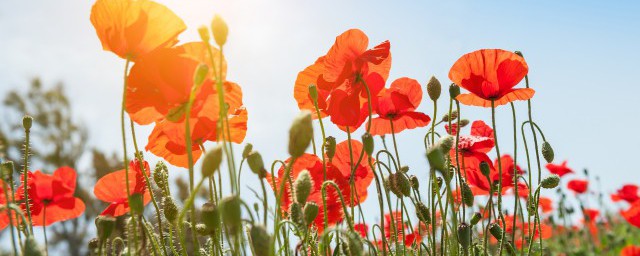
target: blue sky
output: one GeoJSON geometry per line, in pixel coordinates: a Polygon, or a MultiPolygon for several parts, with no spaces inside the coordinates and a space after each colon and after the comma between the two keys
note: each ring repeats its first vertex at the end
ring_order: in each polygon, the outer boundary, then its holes
{"type": "MultiPolygon", "coordinates": [[[[406,76],[419,80],[424,86],[432,74],[448,85],[448,68],[463,54],[481,48],[498,48],[523,51],[529,65],[531,85],[537,92],[533,100],[534,117],[555,149],[557,162],[566,159],[579,174],[583,167],[601,176],[605,191],[611,191],[625,183],[640,183],[639,169],[633,160],[640,155],[640,138],[635,130],[639,123],[640,111],[638,107],[640,60],[639,3],[631,1],[417,1],[183,1],[161,1],[183,18],[189,29],[179,37],[182,42],[197,40],[197,26],[208,24],[215,13],[222,15],[230,26],[228,46],[225,50],[229,65],[228,79],[243,86],[245,104],[249,112],[249,131],[246,139],[269,161],[286,157],[287,132],[290,122],[298,111],[292,92],[296,74],[327,51],[337,35],[350,28],[359,28],[369,35],[371,45],[390,39],[393,59],[390,79],[406,76]]],[[[104,52],[89,20],[92,1],[34,1],[3,1],[0,6],[0,95],[13,88],[25,88],[32,77],[39,76],[47,86],[63,81],[72,100],[75,116],[90,127],[89,145],[108,151],[120,151],[119,111],[122,89],[121,77],[124,61],[110,52],[104,52]]],[[[412,130],[398,135],[402,161],[410,165],[414,174],[426,180],[427,174],[421,137],[426,130],[412,130]]],[[[509,107],[498,108],[498,123],[501,150],[505,153],[513,152],[511,115],[509,107]]],[[[462,107],[464,118],[490,121],[490,109],[462,107]]],[[[526,103],[517,103],[520,123],[526,117],[526,103]]],[[[139,128],[140,144],[145,144],[150,127],[139,128]]],[[[425,96],[421,110],[431,115],[433,110],[425,96]]],[[[332,126],[328,132],[339,139],[346,137],[332,126]]],[[[255,177],[247,175],[248,184],[255,184],[255,177]]],[[[438,109],[447,108],[443,101],[438,109]]]]}

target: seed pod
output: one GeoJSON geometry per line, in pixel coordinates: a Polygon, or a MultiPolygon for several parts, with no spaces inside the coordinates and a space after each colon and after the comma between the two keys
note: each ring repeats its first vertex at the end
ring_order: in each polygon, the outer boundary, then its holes
{"type": "Polygon", "coordinates": [[[419,188],[419,182],[418,178],[414,175],[411,175],[410,178],[410,182],[411,186],[414,190],[418,190],[419,188]]]}
{"type": "Polygon", "coordinates": [[[464,251],[468,251],[470,245],[471,239],[471,229],[469,225],[463,222],[459,224],[458,229],[458,241],[463,248],[464,251]]]}
{"type": "Polygon", "coordinates": [[[95,219],[95,223],[97,231],[98,238],[100,241],[104,241],[110,237],[115,226],[116,219],[112,216],[104,215],[100,215],[95,219]]]}
{"type": "Polygon", "coordinates": [[[253,150],[253,145],[251,143],[247,143],[246,145],[245,143],[245,146],[243,150],[242,157],[246,159],[253,150]]]}
{"type": "Polygon", "coordinates": [[[327,156],[330,160],[335,156],[336,148],[336,140],[334,137],[330,136],[327,136],[325,140],[325,151],[327,156]]]}
{"type": "Polygon", "coordinates": [[[372,137],[371,134],[365,132],[362,136],[362,142],[364,146],[364,150],[370,157],[373,153],[374,149],[374,142],[372,137]]]}
{"type": "Polygon", "coordinates": [[[318,96],[317,86],[314,84],[312,84],[308,86],[309,91],[309,95],[312,100],[314,104],[317,104],[318,96]]]}
{"type": "Polygon", "coordinates": [[[205,26],[201,26],[198,28],[198,32],[200,37],[203,42],[208,43],[210,39],[210,36],[208,28],[205,26]]]}
{"type": "Polygon", "coordinates": [[[432,146],[427,152],[427,158],[431,167],[437,170],[441,171],[445,171],[446,167],[445,166],[445,157],[440,147],[434,146],[432,146]]]}
{"type": "Polygon", "coordinates": [[[307,202],[305,206],[303,212],[305,223],[308,225],[312,224],[315,219],[318,215],[319,211],[319,206],[314,202],[307,202]]]}
{"type": "Polygon", "coordinates": [[[256,174],[261,178],[265,177],[266,175],[266,171],[264,168],[264,163],[260,153],[256,151],[252,151],[248,156],[247,158],[247,162],[252,172],[256,174]]]}
{"type": "Polygon", "coordinates": [[[221,214],[221,218],[226,227],[230,229],[230,234],[236,234],[240,230],[242,221],[241,200],[237,195],[229,196],[222,198],[219,202],[218,208],[221,214]]]}
{"type": "Polygon", "coordinates": [[[203,84],[206,78],[209,71],[208,70],[208,66],[205,64],[200,64],[196,69],[195,73],[194,74],[194,85],[199,86],[203,84]]]}
{"type": "Polygon", "coordinates": [[[211,177],[220,166],[223,158],[223,154],[222,144],[217,144],[215,147],[207,152],[204,157],[201,168],[201,173],[203,177],[211,177]]]}
{"type": "Polygon", "coordinates": [[[177,220],[178,214],[178,208],[173,200],[171,196],[167,196],[163,198],[163,203],[162,201],[163,207],[163,212],[165,217],[169,222],[173,224],[177,220]]]}
{"type": "Polygon", "coordinates": [[[311,190],[311,188],[313,185],[313,181],[310,175],[308,170],[303,170],[298,176],[295,182],[294,183],[295,193],[296,199],[299,204],[303,205],[306,203],[307,199],[310,194],[311,190]]]}
{"type": "Polygon", "coordinates": [[[250,240],[251,245],[256,256],[268,256],[271,251],[271,235],[267,231],[265,227],[261,225],[252,225],[252,226],[249,232],[250,240]]]}
{"type": "Polygon", "coordinates": [[[462,194],[462,199],[465,205],[469,206],[469,207],[473,206],[474,200],[474,196],[469,186],[466,182],[462,182],[461,190],[462,194]]]}
{"type": "Polygon", "coordinates": [[[496,223],[493,223],[489,225],[489,230],[492,236],[497,239],[500,240],[501,240],[503,235],[503,231],[501,227],[496,223]]]}
{"type": "Polygon", "coordinates": [[[297,202],[293,202],[290,206],[290,219],[295,223],[301,226],[304,226],[304,218],[302,210],[302,206],[298,203],[297,202]]]}
{"type": "Polygon", "coordinates": [[[449,88],[449,92],[450,96],[451,99],[455,99],[460,93],[460,87],[454,83],[452,83],[449,88]]]}
{"type": "Polygon", "coordinates": [[[472,216],[470,222],[471,225],[473,226],[477,224],[482,218],[482,214],[479,212],[475,212],[472,216]]]}
{"type": "Polygon", "coordinates": [[[27,115],[26,114],[23,118],[22,123],[23,121],[23,127],[25,131],[29,132],[32,126],[33,120],[33,118],[31,116],[27,115]]]}
{"type": "Polygon", "coordinates": [[[311,142],[313,135],[313,130],[311,114],[307,111],[302,111],[294,120],[290,129],[289,134],[289,145],[288,149],[290,154],[292,158],[297,158],[303,155],[305,151],[309,146],[311,142]]]}
{"type": "Polygon", "coordinates": [[[130,208],[133,213],[140,214],[142,213],[144,209],[143,196],[141,193],[136,193],[129,196],[129,204],[130,208]]]}
{"type": "Polygon", "coordinates": [[[423,223],[429,224],[431,221],[429,209],[425,204],[419,201],[416,205],[416,210],[417,216],[419,220],[425,222],[423,223]]]}
{"type": "Polygon", "coordinates": [[[211,202],[207,202],[202,205],[202,206],[200,214],[201,214],[201,219],[206,227],[207,227],[207,229],[214,233],[215,233],[219,230],[220,226],[220,211],[216,206],[216,205],[211,202]]]}
{"type": "Polygon", "coordinates": [[[541,185],[543,188],[550,189],[556,188],[559,184],[560,180],[560,176],[554,174],[545,178],[541,181],[541,185]]]}
{"type": "Polygon", "coordinates": [[[481,173],[488,179],[489,179],[490,171],[490,167],[488,163],[484,161],[482,161],[479,166],[481,173]]]}
{"type": "Polygon", "coordinates": [[[427,91],[429,96],[431,100],[436,101],[440,97],[441,93],[441,84],[438,79],[434,76],[432,76],[428,82],[427,85],[427,91]]]}
{"type": "Polygon", "coordinates": [[[542,149],[541,149],[543,157],[547,162],[548,163],[552,163],[554,159],[554,152],[550,144],[546,141],[544,141],[542,145],[542,149]]]}
{"type": "Polygon", "coordinates": [[[228,27],[226,23],[222,18],[221,16],[217,15],[215,15],[213,21],[212,19],[211,27],[215,41],[216,41],[217,45],[222,46],[226,43],[228,34],[228,27]]]}

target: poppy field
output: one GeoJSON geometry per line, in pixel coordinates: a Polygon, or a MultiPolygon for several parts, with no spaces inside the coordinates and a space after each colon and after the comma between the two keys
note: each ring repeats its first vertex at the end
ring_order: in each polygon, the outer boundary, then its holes
{"type": "MultiPolygon", "coordinates": [[[[234,81],[228,71],[239,68],[227,59],[224,51],[237,46],[227,42],[235,30],[225,22],[224,13],[215,16],[207,26],[187,27],[183,19],[166,6],[151,0],[96,0],[91,9],[89,21],[102,45],[95,45],[95,51],[105,50],[121,61],[123,73],[109,74],[121,80],[121,104],[108,114],[119,115],[120,155],[99,158],[105,166],[86,192],[79,186],[84,175],[69,165],[76,160],[52,161],[61,155],[45,155],[39,145],[58,145],[42,141],[40,129],[56,125],[45,116],[24,111],[22,120],[15,120],[12,140],[0,136],[0,147],[13,141],[19,157],[6,156],[0,151],[1,168],[0,177],[0,255],[65,255],[63,250],[50,250],[49,245],[63,241],[85,249],[86,255],[204,255],[432,255],[607,255],[640,256],[640,189],[633,181],[619,185],[614,193],[605,192],[599,187],[600,177],[586,170],[574,170],[569,161],[557,158],[552,137],[545,137],[544,129],[555,129],[557,124],[536,122],[537,111],[531,102],[539,100],[525,54],[515,49],[480,49],[462,53],[450,63],[448,77],[410,77],[393,75],[391,41],[373,42],[364,29],[352,28],[325,40],[326,49],[308,49],[317,55],[297,70],[296,82],[287,85],[300,113],[289,117],[288,141],[279,142],[288,152],[277,159],[268,159],[261,154],[274,149],[254,147],[246,138],[252,111],[243,100],[243,85],[234,81]],[[419,148],[424,160],[422,165],[407,165],[401,147],[419,148]],[[85,227],[79,241],[63,235],[69,225],[85,227]],[[187,30],[197,31],[200,40],[184,41],[177,38],[187,30]],[[420,134],[407,145],[396,138],[410,131],[420,134]],[[508,113],[512,119],[498,123],[497,111],[508,113]],[[470,109],[486,113],[486,120],[467,113],[470,109]],[[79,225],[90,216],[89,224],[79,225]],[[375,207],[362,207],[365,201],[375,207]],[[616,202],[612,207],[604,200],[616,202]]],[[[53,151],[73,151],[61,146],[53,151]]],[[[67,140],[84,141],[71,136],[67,140]]]]}

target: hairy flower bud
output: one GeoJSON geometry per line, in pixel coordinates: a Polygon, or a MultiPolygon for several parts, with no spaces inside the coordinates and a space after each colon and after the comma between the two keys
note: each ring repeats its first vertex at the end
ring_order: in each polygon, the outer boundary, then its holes
{"type": "Polygon", "coordinates": [[[221,16],[217,15],[215,15],[212,21],[211,25],[211,29],[213,33],[214,38],[217,44],[217,45],[222,46],[226,43],[228,34],[228,27],[226,23],[222,18],[221,16]]]}
{"type": "Polygon", "coordinates": [[[164,162],[160,161],[158,161],[154,169],[153,175],[153,179],[157,186],[162,189],[165,193],[164,189],[167,187],[168,177],[168,170],[164,162]]]}
{"type": "Polygon", "coordinates": [[[474,196],[471,189],[467,183],[466,182],[462,182],[461,190],[462,194],[462,200],[464,203],[466,205],[470,207],[473,206],[474,200],[474,196]]]}
{"type": "Polygon", "coordinates": [[[317,105],[318,95],[317,86],[314,84],[310,84],[308,88],[309,90],[309,95],[312,100],[315,106],[316,103],[317,105]]]}
{"type": "Polygon", "coordinates": [[[3,162],[0,166],[0,177],[4,182],[9,183],[11,182],[13,176],[14,168],[14,163],[11,161],[6,161],[8,162],[3,162]]]}
{"type": "MultiPolygon", "coordinates": [[[[98,249],[99,251],[100,242],[98,238],[92,238],[94,239],[90,239],[88,243],[88,247],[90,252],[97,253],[98,249]]],[[[24,255],[28,255],[26,253],[26,251],[24,255]]]]}
{"type": "Polygon", "coordinates": [[[432,76],[428,82],[427,85],[427,91],[429,96],[431,100],[435,101],[440,97],[441,93],[441,84],[439,80],[434,76],[432,76]]]}
{"type": "Polygon", "coordinates": [[[410,182],[411,186],[414,190],[418,190],[419,188],[419,182],[418,178],[414,175],[411,175],[409,179],[410,179],[410,182]]]}
{"type": "Polygon", "coordinates": [[[23,121],[23,127],[27,132],[30,131],[31,127],[32,127],[33,119],[31,116],[27,115],[26,114],[23,118],[22,123],[23,121]]]}
{"type": "Polygon", "coordinates": [[[440,171],[446,171],[445,158],[444,154],[439,146],[433,146],[427,150],[427,158],[430,165],[433,168],[440,171]]]}
{"type": "Polygon", "coordinates": [[[293,202],[290,206],[290,219],[295,223],[301,226],[304,226],[304,219],[302,207],[298,202],[293,202]]]}
{"type": "Polygon", "coordinates": [[[242,153],[242,157],[244,158],[248,158],[249,154],[251,153],[253,149],[253,145],[250,143],[246,143],[242,153]]]}
{"type": "Polygon", "coordinates": [[[200,224],[196,224],[195,229],[196,233],[201,236],[205,236],[209,235],[211,231],[209,230],[205,224],[199,223],[200,224]]]}
{"type": "Polygon", "coordinates": [[[209,29],[205,26],[201,26],[198,28],[198,32],[200,37],[203,42],[208,43],[210,39],[209,29]]]}
{"type": "Polygon", "coordinates": [[[502,239],[503,234],[503,230],[497,223],[493,223],[489,225],[489,230],[492,236],[497,239],[500,240],[502,239]]]}
{"type": "Polygon", "coordinates": [[[472,216],[470,222],[470,223],[472,226],[477,224],[482,218],[482,214],[479,212],[475,212],[472,216]]]}
{"type": "Polygon", "coordinates": [[[297,202],[303,205],[305,204],[309,195],[310,195],[311,189],[313,185],[313,181],[310,175],[308,170],[303,170],[298,176],[294,183],[295,193],[296,198],[297,202]]]}
{"type": "Polygon", "coordinates": [[[447,135],[447,136],[440,139],[437,144],[441,149],[443,153],[447,153],[453,148],[455,139],[453,136],[447,135]]]}
{"type": "Polygon", "coordinates": [[[553,149],[550,144],[546,141],[544,141],[542,145],[542,149],[541,149],[543,157],[547,162],[548,163],[552,163],[554,159],[554,153],[553,149]]]}
{"type": "Polygon", "coordinates": [[[410,182],[407,178],[403,173],[398,172],[398,173],[391,174],[390,178],[391,186],[391,191],[399,197],[406,196],[410,196],[411,188],[410,182]]]}
{"type": "Polygon", "coordinates": [[[545,178],[541,181],[541,186],[546,189],[551,189],[555,188],[559,185],[560,179],[561,178],[557,175],[554,174],[545,178]]]}
{"type": "Polygon", "coordinates": [[[163,208],[163,212],[165,217],[170,223],[174,223],[177,219],[178,215],[178,208],[174,201],[172,197],[168,196],[164,197],[162,202],[163,208]]]}
{"type": "Polygon", "coordinates": [[[462,247],[464,251],[468,251],[469,245],[470,247],[471,237],[471,227],[467,224],[463,222],[458,225],[458,241],[462,247]]]}
{"type": "Polygon", "coordinates": [[[100,241],[104,241],[110,237],[115,226],[116,219],[112,216],[104,215],[100,215],[95,219],[95,223],[97,231],[98,238],[100,241]]]}
{"type": "Polygon", "coordinates": [[[218,208],[221,214],[221,218],[226,227],[230,229],[230,234],[236,234],[239,229],[240,231],[242,221],[241,200],[237,195],[232,196],[228,196],[220,200],[218,208]]]}
{"type": "Polygon", "coordinates": [[[271,251],[271,235],[267,231],[265,227],[261,225],[252,225],[252,226],[249,232],[249,236],[251,245],[256,256],[268,256],[271,251]]]}
{"type": "Polygon", "coordinates": [[[202,206],[200,214],[201,214],[201,219],[204,224],[207,228],[209,230],[214,233],[218,231],[220,227],[220,211],[216,206],[216,205],[211,202],[207,202],[202,205],[202,206]]]}
{"type": "Polygon", "coordinates": [[[460,128],[466,127],[470,122],[468,119],[461,119],[460,121],[459,119],[460,128]]]}
{"type": "Polygon", "coordinates": [[[336,140],[334,137],[330,136],[327,136],[325,140],[325,151],[328,158],[331,159],[335,156],[336,150],[336,140]]]}
{"type": "Polygon", "coordinates": [[[373,138],[371,135],[371,134],[365,132],[362,136],[362,142],[364,146],[364,150],[370,157],[373,153],[374,149],[374,143],[373,138]]]}
{"type": "Polygon", "coordinates": [[[208,151],[204,156],[201,168],[201,173],[203,177],[211,177],[220,166],[222,161],[223,155],[223,151],[222,144],[217,144],[214,148],[208,151]]]}
{"type": "Polygon", "coordinates": [[[295,118],[290,129],[289,134],[289,145],[288,149],[290,154],[292,158],[297,158],[303,155],[305,151],[309,146],[311,142],[313,135],[313,130],[311,114],[307,111],[303,111],[295,118]]]}
{"type": "Polygon", "coordinates": [[[314,202],[307,202],[305,206],[303,211],[304,219],[306,224],[309,225],[313,222],[318,215],[319,211],[319,206],[314,202]]]}
{"type": "Polygon", "coordinates": [[[449,92],[450,96],[451,99],[455,99],[460,93],[460,87],[454,83],[452,83],[449,88],[449,92]]]}
{"type": "Polygon", "coordinates": [[[429,224],[431,221],[429,209],[425,204],[419,201],[418,202],[416,205],[416,211],[418,219],[423,222],[427,224],[429,224]]]}
{"type": "Polygon", "coordinates": [[[252,151],[252,152],[248,154],[247,161],[248,164],[252,172],[256,174],[261,178],[265,177],[266,175],[266,171],[264,167],[264,162],[260,153],[256,151],[252,151]]]}

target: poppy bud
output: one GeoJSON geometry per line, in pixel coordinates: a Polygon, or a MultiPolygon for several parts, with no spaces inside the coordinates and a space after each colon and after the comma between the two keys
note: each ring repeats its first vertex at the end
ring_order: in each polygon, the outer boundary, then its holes
{"type": "Polygon", "coordinates": [[[419,201],[418,202],[416,205],[416,211],[418,219],[423,222],[429,224],[431,221],[429,210],[429,208],[423,203],[419,201]]]}
{"type": "MultiPolygon", "coordinates": [[[[194,85],[197,86],[202,85],[204,82],[207,76],[208,72],[208,66],[205,64],[199,64],[197,68],[194,75],[194,85]]],[[[192,87],[195,88],[197,87],[192,87]]]]}
{"type": "Polygon", "coordinates": [[[289,146],[288,150],[292,158],[297,158],[303,155],[305,151],[310,145],[313,134],[313,130],[311,114],[307,111],[303,111],[295,118],[290,129],[289,134],[289,146]]]}
{"type": "Polygon", "coordinates": [[[515,51],[514,53],[519,56],[522,57],[523,57],[523,55],[521,51],[515,51]]]}
{"type": "Polygon", "coordinates": [[[554,174],[545,178],[541,181],[541,185],[543,188],[550,189],[556,188],[559,184],[560,180],[560,176],[554,174]]]}
{"type": "Polygon", "coordinates": [[[208,230],[207,226],[205,224],[199,223],[200,224],[196,224],[195,229],[196,233],[201,236],[206,236],[210,234],[210,230],[208,230]]]}
{"type": "Polygon", "coordinates": [[[11,161],[6,161],[8,162],[3,162],[0,166],[0,173],[2,180],[6,182],[10,182],[12,180],[14,169],[14,163],[11,161]]]}
{"type": "Polygon", "coordinates": [[[440,97],[441,93],[441,84],[439,80],[434,76],[432,76],[428,82],[427,85],[427,90],[428,94],[431,99],[431,100],[435,101],[440,97]]]}
{"type": "Polygon", "coordinates": [[[451,99],[455,99],[460,93],[460,87],[454,83],[452,83],[449,88],[449,92],[450,96],[451,99]]]}
{"type": "Polygon", "coordinates": [[[318,215],[319,211],[319,206],[314,202],[307,202],[305,206],[303,212],[305,223],[308,225],[312,223],[318,215]]]}
{"type": "MultiPolygon", "coordinates": [[[[90,240],[89,239],[88,245],[89,251],[94,253],[99,250],[100,242],[98,238],[94,238],[90,240]]],[[[25,251],[25,255],[27,255],[26,253],[25,251]]]]}
{"type": "Polygon", "coordinates": [[[140,214],[142,213],[144,209],[143,196],[141,193],[136,193],[129,196],[129,205],[132,212],[136,214],[140,214]]]}
{"type": "Polygon", "coordinates": [[[389,187],[388,189],[397,196],[400,197],[402,197],[402,192],[400,189],[398,179],[398,175],[397,173],[393,173],[389,175],[388,179],[388,183],[387,183],[389,187]]]}
{"type": "Polygon", "coordinates": [[[479,166],[481,172],[488,180],[489,178],[490,172],[490,168],[488,163],[484,161],[482,161],[479,166]]]}
{"type": "Polygon", "coordinates": [[[201,214],[201,219],[206,227],[211,231],[215,233],[216,232],[217,232],[220,227],[220,212],[218,208],[211,202],[207,202],[202,205],[202,206],[200,214],[201,214]]]}
{"type": "Polygon", "coordinates": [[[220,167],[222,161],[223,155],[222,144],[217,144],[214,148],[208,151],[204,157],[201,168],[201,173],[203,177],[209,177],[214,174],[216,170],[220,167]]]}
{"type": "Polygon", "coordinates": [[[31,116],[27,115],[26,114],[23,118],[22,123],[23,121],[23,127],[27,132],[30,131],[31,127],[32,127],[33,119],[31,116]]]}
{"type": "Polygon", "coordinates": [[[471,229],[469,225],[463,222],[458,225],[458,241],[463,248],[464,252],[468,251],[471,239],[471,229]]]}
{"type": "Polygon", "coordinates": [[[474,196],[469,186],[466,182],[462,182],[461,190],[462,194],[462,200],[464,203],[466,205],[470,207],[473,206],[474,200],[474,196]]]}
{"type": "Polygon", "coordinates": [[[250,228],[249,234],[251,245],[256,256],[268,256],[271,251],[271,237],[264,226],[260,225],[252,225],[251,230],[250,228]]]}
{"type": "Polygon", "coordinates": [[[265,177],[266,172],[264,168],[264,163],[260,153],[256,151],[252,151],[252,152],[248,154],[247,161],[248,164],[252,172],[253,172],[259,176],[260,178],[265,177]]]}
{"type": "Polygon", "coordinates": [[[45,255],[45,254],[40,246],[37,242],[33,235],[27,235],[25,242],[24,248],[23,255],[28,256],[38,256],[45,255]]]}
{"type": "Polygon", "coordinates": [[[247,143],[244,148],[242,153],[242,157],[246,159],[252,151],[253,149],[253,145],[251,143],[247,143]]]}
{"type": "Polygon", "coordinates": [[[371,156],[373,154],[374,148],[374,142],[372,137],[371,134],[367,133],[364,133],[362,136],[362,142],[364,146],[364,149],[367,154],[371,156]]]}
{"type": "Polygon", "coordinates": [[[115,226],[116,219],[112,216],[104,215],[99,215],[95,220],[96,230],[97,228],[97,234],[100,241],[104,241],[110,237],[115,226]]]}
{"type": "Polygon", "coordinates": [[[297,202],[303,205],[306,203],[307,199],[310,194],[311,190],[312,185],[313,187],[313,181],[310,175],[308,170],[303,170],[298,176],[294,183],[295,190],[295,194],[297,202]]]}
{"type": "Polygon", "coordinates": [[[348,232],[347,235],[347,255],[352,255],[356,256],[363,255],[363,244],[361,240],[360,235],[355,232],[348,232]]]}
{"type": "Polygon", "coordinates": [[[336,139],[332,136],[328,136],[325,140],[325,152],[328,158],[331,159],[335,156],[336,148],[336,139]]]}
{"type": "Polygon", "coordinates": [[[455,139],[453,136],[446,136],[438,141],[438,145],[441,149],[442,152],[448,152],[453,148],[455,139]]]}
{"type": "Polygon", "coordinates": [[[410,182],[411,186],[414,190],[418,190],[419,188],[419,182],[418,178],[414,175],[411,175],[410,178],[410,182]]]}
{"type": "Polygon", "coordinates": [[[503,231],[501,227],[496,223],[493,223],[489,225],[489,231],[493,237],[499,240],[501,240],[503,235],[503,231]]]}
{"type": "Polygon", "coordinates": [[[542,145],[542,149],[541,149],[543,157],[547,162],[548,163],[552,163],[554,159],[554,152],[550,144],[546,141],[544,141],[542,145]]]}
{"type": "Polygon", "coordinates": [[[475,212],[472,216],[470,222],[470,223],[472,226],[477,224],[481,219],[482,218],[482,214],[479,212],[475,212]]]}
{"type": "Polygon", "coordinates": [[[456,120],[458,118],[458,114],[459,114],[457,110],[453,110],[450,115],[449,118],[451,120],[456,120]]]}
{"type": "Polygon", "coordinates": [[[310,84],[309,87],[309,95],[311,98],[314,104],[317,104],[318,96],[317,86],[314,84],[310,84]]]}
{"type": "Polygon", "coordinates": [[[460,124],[460,128],[466,127],[469,123],[469,120],[467,119],[463,119],[459,120],[460,124]]]}
{"type": "Polygon", "coordinates": [[[168,171],[166,165],[161,161],[159,161],[156,165],[154,169],[153,176],[154,181],[158,187],[162,188],[163,189],[166,187],[167,183],[168,175],[168,171]]]}
{"type": "Polygon", "coordinates": [[[297,202],[293,202],[290,206],[290,219],[295,223],[299,225],[304,226],[304,218],[302,210],[302,206],[297,202]]]}
{"type": "Polygon", "coordinates": [[[222,18],[221,16],[217,15],[215,15],[212,21],[211,25],[211,29],[213,33],[214,38],[217,44],[217,45],[222,46],[226,43],[228,34],[228,27],[226,23],[222,18]]]}
{"type": "Polygon", "coordinates": [[[429,163],[432,168],[442,171],[445,171],[445,157],[440,147],[436,146],[432,146],[427,152],[427,158],[429,163]]]}
{"type": "Polygon", "coordinates": [[[163,203],[162,201],[163,207],[163,212],[165,217],[170,223],[174,223],[176,220],[178,216],[178,208],[173,200],[171,196],[167,196],[163,198],[163,203]]]}
{"type": "Polygon", "coordinates": [[[218,208],[221,214],[221,218],[223,222],[230,230],[230,234],[236,234],[239,229],[240,229],[242,221],[241,216],[242,218],[241,205],[241,200],[238,196],[234,195],[235,196],[228,196],[220,200],[218,208]]]}
{"type": "Polygon", "coordinates": [[[203,42],[208,43],[210,39],[210,36],[208,28],[205,26],[201,26],[198,28],[198,32],[200,37],[203,42]]]}
{"type": "MultiPolygon", "coordinates": [[[[411,187],[410,182],[404,173],[395,173],[396,177],[395,181],[400,193],[405,196],[409,197],[411,194],[411,187]]],[[[398,196],[401,197],[401,195],[398,196]]]]}

